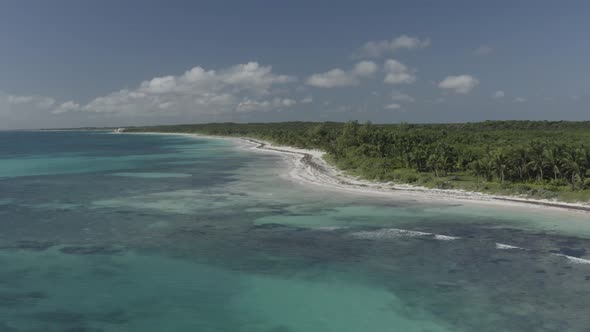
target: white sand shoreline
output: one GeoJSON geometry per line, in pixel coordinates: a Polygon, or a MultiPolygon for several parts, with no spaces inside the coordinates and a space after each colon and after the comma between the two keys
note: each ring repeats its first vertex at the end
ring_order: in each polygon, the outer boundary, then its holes
{"type": "Polygon", "coordinates": [[[378,182],[359,179],[346,174],[342,171],[328,164],[323,158],[325,151],[304,149],[285,146],[275,146],[269,142],[256,139],[195,134],[171,133],[145,133],[149,134],[176,135],[204,138],[229,140],[235,142],[239,148],[258,152],[279,154],[286,158],[291,166],[284,175],[289,179],[305,185],[311,185],[348,193],[395,198],[411,198],[424,201],[459,201],[506,206],[510,205],[523,207],[534,208],[564,209],[584,213],[590,212],[590,203],[570,203],[553,200],[537,199],[515,196],[496,195],[453,189],[439,189],[389,182],[378,182]]]}

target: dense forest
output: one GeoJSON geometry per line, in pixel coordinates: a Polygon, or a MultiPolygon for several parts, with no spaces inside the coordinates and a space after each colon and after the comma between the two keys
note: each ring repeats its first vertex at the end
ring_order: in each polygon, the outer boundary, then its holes
{"type": "Polygon", "coordinates": [[[458,188],[499,193],[522,194],[546,198],[556,197],[567,200],[588,200],[590,196],[590,122],[506,121],[488,121],[476,123],[446,124],[361,124],[357,122],[339,123],[330,122],[320,123],[301,122],[237,124],[233,123],[162,126],[129,128],[128,131],[145,131],[199,133],[212,135],[241,136],[268,140],[278,144],[326,150],[328,161],[349,172],[365,178],[386,181],[396,181],[440,188],[458,188]]]}

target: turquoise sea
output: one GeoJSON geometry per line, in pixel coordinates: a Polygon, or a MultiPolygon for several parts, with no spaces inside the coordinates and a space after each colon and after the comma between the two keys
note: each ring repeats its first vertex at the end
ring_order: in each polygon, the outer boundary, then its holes
{"type": "Polygon", "coordinates": [[[399,331],[404,332],[474,331],[590,331],[590,214],[550,209],[494,206],[474,203],[421,201],[412,198],[397,200],[348,194],[296,183],[282,176],[287,163],[277,154],[253,153],[225,140],[157,135],[120,135],[101,132],[0,132],[0,332],[111,332],[190,331],[305,332],[399,331]]]}

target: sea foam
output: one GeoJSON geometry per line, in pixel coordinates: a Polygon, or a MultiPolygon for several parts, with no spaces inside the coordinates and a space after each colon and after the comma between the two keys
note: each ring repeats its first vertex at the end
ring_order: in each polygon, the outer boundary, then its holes
{"type": "Polygon", "coordinates": [[[517,249],[521,250],[525,250],[525,249],[520,247],[504,244],[500,243],[496,243],[496,249],[505,250],[517,249]]]}
{"type": "Polygon", "coordinates": [[[590,264],[590,260],[572,256],[570,256],[562,254],[552,254],[554,255],[562,257],[564,257],[570,261],[570,262],[578,264],[590,264]]]}
{"type": "Polygon", "coordinates": [[[408,230],[392,228],[386,228],[373,231],[360,231],[351,233],[350,235],[357,238],[366,239],[376,240],[391,239],[403,237],[431,237],[437,240],[441,240],[446,241],[459,239],[459,237],[417,231],[408,230]]]}

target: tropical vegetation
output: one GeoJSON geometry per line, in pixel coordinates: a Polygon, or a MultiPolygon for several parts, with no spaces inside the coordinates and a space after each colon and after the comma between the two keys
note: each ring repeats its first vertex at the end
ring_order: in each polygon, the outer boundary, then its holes
{"type": "Polygon", "coordinates": [[[456,188],[505,194],[520,194],[545,198],[557,198],[570,201],[590,199],[590,122],[506,121],[490,121],[475,123],[447,124],[376,124],[352,122],[345,123],[327,122],[323,123],[301,122],[236,124],[228,123],[164,126],[130,128],[129,131],[145,131],[199,133],[211,135],[237,136],[264,139],[278,144],[326,150],[326,159],[342,169],[364,178],[382,181],[395,181],[440,188],[456,188]]]}

